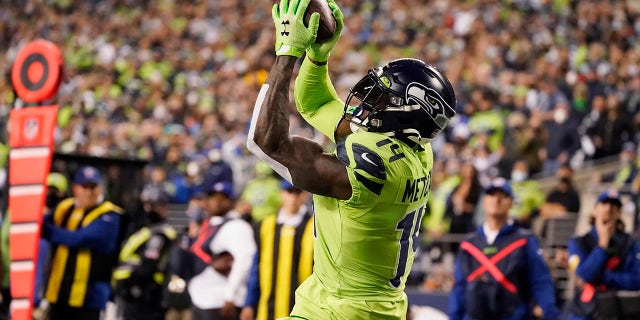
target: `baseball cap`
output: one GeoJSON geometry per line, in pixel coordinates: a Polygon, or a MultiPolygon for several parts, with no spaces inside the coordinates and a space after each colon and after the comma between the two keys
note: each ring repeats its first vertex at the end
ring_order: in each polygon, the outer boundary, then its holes
{"type": "Polygon", "coordinates": [[[281,182],[281,190],[284,190],[294,192],[301,192],[302,190],[294,185],[292,183],[285,179],[282,179],[281,182]]]}
{"type": "Polygon", "coordinates": [[[221,182],[217,182],[212,185],[207,191],[207,195],[211,195],[217,193],[221,193],[225,195],[230,199],[234,199],[233,183],[222,181],[221,182]]]}
{"type": "Polygon", "coordinates": [[[597,200],[596,198],[596,203],[609,203],[614,204],[618,206],[622,206],[622,201],[621,203],[620,197],[618,193],[614,191],[604,191],[598,195],[597,200]]]}
{"type": "Polygon", "coordinates": [[[499,190],[503,192],[509,196],[510,198],[514,198],[513,191],[513,190],[510,184],[506,179],[502,178],[497,178],[492,180],[485,190],[486,194],[487,193],[494,190],[499,190]]]}
{"type": "Polygon", "coordinates": [[[74,183],[81,185],[90,183],[99,184],[101,181],[101,176],[99,171],[95,167],[89,166],[83,166],[76,171],[74,179],[74,183]]]}
{"type": "Polygon", "coordinates": [[[171,199],[170,195],[164,190],[158,187],[147,187],[149,188],[144,188],[141,194],[141,200],[146,203],[162,205],[169,203],[171,199]]]}

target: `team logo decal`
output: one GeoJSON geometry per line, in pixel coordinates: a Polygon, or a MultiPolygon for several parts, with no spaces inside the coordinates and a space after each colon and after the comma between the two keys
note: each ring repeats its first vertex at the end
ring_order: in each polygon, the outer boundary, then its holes
{"type": "Polygon", "coordinates": [[[283,31],[281,31],[281,35],[284,36],[288,36],[289,34],[289,32],[287,30],[287,26],[291,24],[290,23],[289,20],[283,20],[281,23],[283,27],[283,31]]]}
{"type": "Polygon", "coordinates": [[[406,101],[410,104],[418,104],[429,114],[440,127],[444,127],[449,120],[446,114],[453,114],[454,112],[453,108],[447,104],[441,96],[434,90],[416,82],[408,84],[406,91],[406,101]]]}
{"type": "Polygon", "coordinates": [[[38,135],[40,128],[39,120],[36,118],[29,118],[25,120],[23,128],[23,135],[26,139],[31,140],[35,138],[38,135]]]}
{"type": "Polygon", "coordinates": [[[381,76],[383,77],[380,77],[380,81],[384,84],[386,88],[390,88],[391,87],[391,83],[389,79],[385,76],[381,76]]]}
{"type": "Polygon", "coordinates": [[[87,167],[86,169],[85,167],[83,173],[85,177],[89,178],[93,178],[97,173],[93,168],[87,167]]]}

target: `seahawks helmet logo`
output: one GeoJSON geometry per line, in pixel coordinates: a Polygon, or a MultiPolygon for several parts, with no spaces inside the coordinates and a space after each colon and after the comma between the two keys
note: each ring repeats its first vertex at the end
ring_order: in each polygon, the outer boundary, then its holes
{"type": "Polygon", "coordinates": [[[447,114],[454,114],[454,111],[452,107],[448,105],[438,92],[433,89],[416,82],[411,82],[406,89],[406,100],[408,104],[417,104],[429,115],[440,128],[444,128],[450,120],[447,114]]]}

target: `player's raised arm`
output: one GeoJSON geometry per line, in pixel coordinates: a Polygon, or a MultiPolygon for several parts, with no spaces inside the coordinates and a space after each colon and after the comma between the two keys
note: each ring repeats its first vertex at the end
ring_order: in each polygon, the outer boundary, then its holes
{"type": "Polygon", "coordinates": [[[297,109],[306,121],[329,138],[336,142],[335,133],[336,127],[340,121],[342,116],[344,103],[340,100],[332,83],[329,77],[328,66],[328,60],[331,52],[340,38],[341,32],[343,28],[343,14],[334,0],[328,0],[328,5],[331,10],[333,18],[336,23],[336,29],[332,37],[325,42],[321,43],[312,43],[306,52],[306,57],[301,66],[296,79],[294,89],[294,95],[297,109]]]}
{"type": "Polygon", "coordinates": [[[279,4],[273,6],[272,15],[276,31],[276,43],[275,48],[277,57],[265,84],[262,86],[255,105],[247,144],[250,151],[268,163],[279,174],[299,187],[313,193],[347,200],[351,194],[351,188],[345,167],[335,156],[324,153],[320,145],[307,139],[289,136],[289,91],[292,74],[296,61],[315,40],[319,21],[319,14],[312,14],[307,28],[303,22],[303,16],[310,0],[281,0],[279,4]]]}

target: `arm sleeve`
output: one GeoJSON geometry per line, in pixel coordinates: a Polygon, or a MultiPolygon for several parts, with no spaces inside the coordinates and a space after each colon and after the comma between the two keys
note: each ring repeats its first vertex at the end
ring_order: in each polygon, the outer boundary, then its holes
{"type": "Polygon", "coordinates": [[[170,275],[175,275],[181,278],[186,280],[190,279],[193,275],[191,274],[193,269],[193,255],[188,249],[189,240],[185,230],[185,233],[180,236],[178,243],[170,248],[169,257],[168,268],[170,275]]]}
{"type": "MultiPolygon", "coordinates": [[[[256,251],[256,247],[251,226],[247,223],[241,220],[235,220],[227,223],[219,232],[226,231],[223,239],[225,248],[234,258],[233,266],[228,277],[228,284],[224,292],[225,301],[236,301],[235,297],[240,291],[241,287],[246,286],[253,259],[256,251]]],[[[219,233],[216,237],[221,236],[219,233]]]]}
{"type": "Polygon", "coordinates": [[[640,290],[640,246],[638,241],[634,241],[634,243],[624,262],[624,266],[623,271],[604,271],[602,280],[605,285],[618,289],[627,290],[640,290]]]}
{"type": "Polygon", "coordinates": [[[454,285],[450,293],[449,300],[449,314],[450,320],[463,320],[466,312],[465,308],[466,280],[461,271],[459,257],[456,260],[454,270],[454,285]]]}
{"type": "Polygon", "coordinates": [[[65,245],[72,248],[87,248],[101,252],[108,253],[115,252],[117,245],[117,241],[119,230],[120,217],[116,212],[111,212],[101,216],[86,226],[73,231],[54,226],[50,228],[50,240],[52,243],[65,245]]]}
{"type": "Polygon", "coordinates": [[[317,66],[305,58],[304,60],[295,81],[294,90],[294,96],[298,111],[305,120],[316,129],[335,142],[334,132],[336,127],[342,116],[344,108],[344,103],[340,101],[335,89],[331,83],[328,72],[328,65],[317,66]]]}
{"type": "Polygon", "coordinates": [[[53,214],[54,213],[50,212],[43,216],[41,232],[41,238],[46,239],[44,240],[50,241],[51,239],[51,229],[56,226],[55,225],[53,221],[53,214]]]}
{"type": "Polygon", "coordinates": [[[535,300],[536,304],[542,308],[544,315],[544,319],[557,319],[559,315],[556,305],[555,294],[555,289],[549,269],[543,257],[542,250],[539,245],[537,240],[533,235],[527,240],[526,250],[528,258],[527,264],[528,270],[527,274],[529,283],[531,284],[531,293],[535,300]]]}
{"type": "Polygon", "coordinates": [[[575,241],[570,241],[568,247],[570,259],[574,256],[580,257],[576,270],[576,275],[586,282],[593,284],[599,280],[607,258],[607,254],[605,250],[599,247],[595,247],[587,256],[582,252],[575,241]]]}
{"type": "Polygon", "coordinates": [[[48,267],[49,259],[50,246],[48,241],[44,239],[39,239],[38,257],[37,255],[36,272],[34,282],[34,291],[33,298],[34,306],[39,306],[43,295],[43,289],[45,281],[45,276],[47,265],[48,267]]]}
{"type": "Polygon", "coordinates": [[[258,303],[260,294],[259,275],[259,251],[254,256],[253,262],[251,268],[248,282],[247,287],[247,297],[245,303],[245,307],[252,307],[256,310],[258,303]]]}

